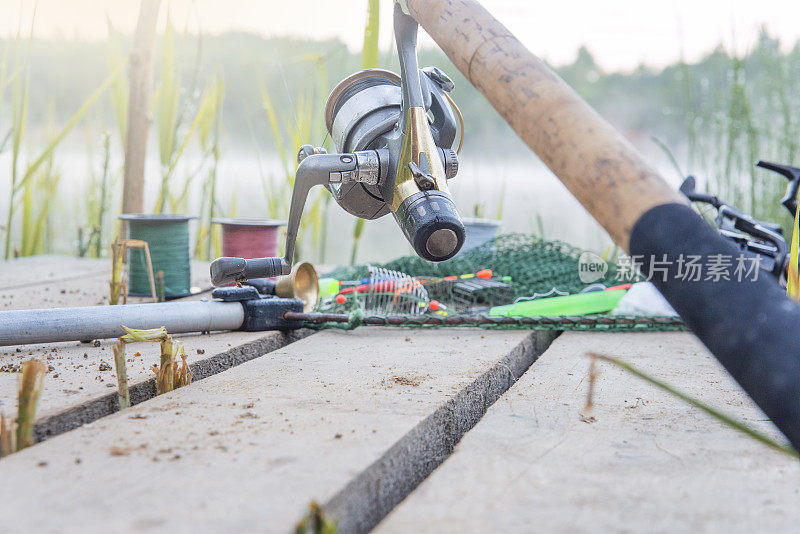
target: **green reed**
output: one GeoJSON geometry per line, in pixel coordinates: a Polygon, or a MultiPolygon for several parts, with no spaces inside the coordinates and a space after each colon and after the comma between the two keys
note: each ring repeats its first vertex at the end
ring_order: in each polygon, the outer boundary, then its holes
{"type": "MultiPolygon", "coordinates": [[[[379,0],[367,0],[367,19],[364,34],[364,39],[362,51],[362,68],[377,68],[379,55],[378,44],[380,4],[379,0]]],[[[357,218],[355,222],[352,237],[352,244],[350,262],[351,265],[355,265],[357,257],[358,246],[363,233],[365,220],[361,218],[357,218]]]]}
{"type": "Polygon", "coordinates": [[[54,157],[57,148],[67,135],[96,103],[123,70],[125,62],[118,64],[111,73],[57,132],[49,138],[45,148],[34,158],[23,164],[22,155],[26,132],[30,90],[30,49],[35,18],[34,14],[29,35],[24,39],[19,28],[14,43],[13,57],[9,60],[5,52],[0,77],[0,88],[10,85],[12,93],[12,124],[8,135],[11,145],[11,180],[8,198],[9,204],[5,228],[4,259],[10,259],[13,250],[15,255],[29,255],[43,252],[51,208],[60,176],[55,170],[54,157]],[[21,231],[19,247],[13,247],[14,236],[13,227],[17,212],[21,211],[21,231]],[[8,61],[12,63],[14,75],[5,80],[8,61]]]}

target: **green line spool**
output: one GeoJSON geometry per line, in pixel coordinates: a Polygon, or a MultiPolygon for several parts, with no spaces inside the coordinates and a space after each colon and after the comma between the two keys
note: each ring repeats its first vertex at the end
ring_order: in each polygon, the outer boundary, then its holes
{"type": "MultiPolygon", "coordinates": [[[[164,273],[164,294],[167,299],[184,297],[190,294],[191,278],[190,248],[189,241],[189,227],[188,222],[193,216],[165,214],[122,214],[119,219],[127,222],[129,239],[141,240],[148,243],[152,263],[154,278],[159,270],[164,273]]],[[[131,296],[151,296],[146,259],[144,250],[129,250],[128,265],[128,291],[131,296]]]]}

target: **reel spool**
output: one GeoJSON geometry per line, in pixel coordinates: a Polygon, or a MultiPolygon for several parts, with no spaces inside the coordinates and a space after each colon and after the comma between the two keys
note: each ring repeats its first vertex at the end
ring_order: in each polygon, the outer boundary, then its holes
{"type": "MultiPolygon", "coordinates": [[[[337,152],[347,152],[381,147],[380,137],[391,132],[398,122],[402,103],[402,95],[399,76],[392,72],[379,69],[367,69],[355,73],[341,81],[333,90],[329,96],[326,104],[325,115],[326,126],[337,152]]],[[[327,187],[341,207],[349,213],[368,220],[372,220],[385,215],[390,211],[377,185],[357,183],[332,184],[327,187]]]]}
{"type": "MultiPolygon", "coordinates": [[[[345,78],[331,92],[327,100],[325,112],[326,126],[337,152],[343,153],[388,147],[391,140],[397,140],[402,111],[402,100],[401,77],[393,72],[381,69],[364,69],[345,78]]],[[[435,67],[429,67],[419,71],[431,133],[438,150],[447,180],[454,178],[458,171],[457,155],[453,148],[457,133],[454,109],[444,92],[453,89],[453,84],[441,70],[435,67]]],[[[368,220],[376,219],[389,213],[390,209],[385,198],[387,191],[382,191],[378,186],[361,183],[348,183],[327,186],[340,206],[349,213],[368,220]]]]}

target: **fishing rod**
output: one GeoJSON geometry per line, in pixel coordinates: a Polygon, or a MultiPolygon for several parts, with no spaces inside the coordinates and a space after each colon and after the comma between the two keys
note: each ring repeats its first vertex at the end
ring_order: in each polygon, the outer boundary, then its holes
{"type": "Polygon", "coordinates": [[[650,272],[656,264],[663,269],[663,276],[653,278],[653,283],[691,329],[795,447],[800,451],[800,353],[797,333],[800,328],[800,309],[770,277],[686,280],[681,277],[681,258],[694,255],[707,262],[720,256],[735,257],[741,253],[735,244],[724,238],[688,205],[688,200],[662,178],[635,148],[593,109],[580,96],[475,0],[402,0],[403,9],[423,27],[457,67],[623,249],[642,259],[641,272],[650,272]]]}
{"type": "Polygon", "coordinates": [[[463,326],[513,328],[584,329],[600,327],[616,331],[625,330],[636,331],[646,327],[655,327],[661,330],[681,330],[686,327],[678,317],[542,316],[436,315],[381,315],[333,313],[317,313],[304,311],[304,302],[299,298],[285,298],[262,294],[253,286],[217,288],[212,294],[213,300],[136,304],[123,305],[0,311],[0,346],[6,346],[115,338],[126,334],[121,325],[136,329],[165,328],[171,334],[223,331],[286,331],[322,325],[347,324],[349,329],[359,326],[445,327],[463,326]]]}
{"type": "Polygon", "coordinates": [[[86,341],[119,337],[125,334],[123,327],[138,329],[165,328],[171,334],[237,330],[249,331],[289,330],[304,327],[303,321],[283,319],[286,312],[309,313],[319,301],[319,281],[315,268],[308,261],[295,264],[290,274],[276,279],[255,279],[246,282],[240,287],[225,287],[213,289],[210,299],[156,303],[0,311],[0,346],[4,346],[71,341],[86,341]]]}
{"type": "MultiPolygon", "coordinates": [[[[248,307],[239,302],[233,302],[201,300],[188,302],[175,301],[162,303],[130,304],[123,305],[0,311],[0,346],[6,346],[73,341],[88,341],[119,337],[125,334],[122,326],[138,329],[147,329],[165,327],[170,334],[227,330],[246,330],[246,325],[253,324],[261,311],[252,306],[248,307]]],[[[274,299],[279,300],[291,300],[290,307],[302,312],[302,302],[295,299],[274,299]]]]}

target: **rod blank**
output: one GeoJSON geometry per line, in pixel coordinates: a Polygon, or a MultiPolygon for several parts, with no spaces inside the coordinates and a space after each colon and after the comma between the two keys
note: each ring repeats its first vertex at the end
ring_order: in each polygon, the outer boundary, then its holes
{"type": "Polygon", "coordinates": [[[123,336],[122,326],[139,329],[149,329],[164,326],[170,334],[222,330],[235,330],[240,328],[244,319],[243,307],[239,302],[193,301],[185,302],[152,303],[117,306],[99,306],[75,308],[0,311],[0,346],[69,341],[83,341],[123,336]]]}

